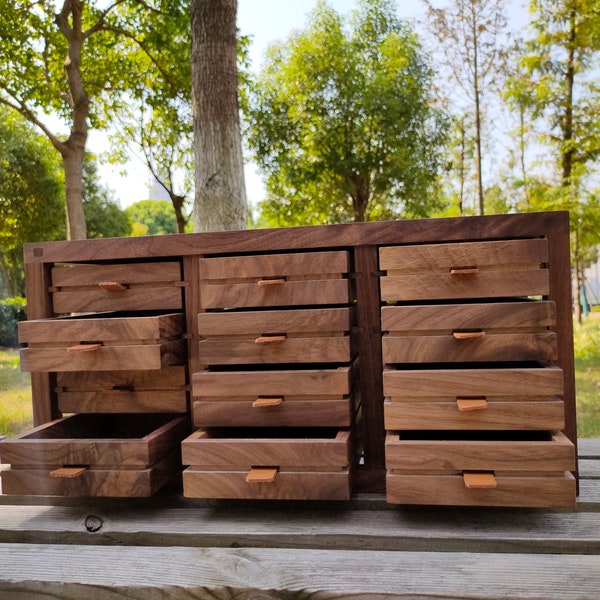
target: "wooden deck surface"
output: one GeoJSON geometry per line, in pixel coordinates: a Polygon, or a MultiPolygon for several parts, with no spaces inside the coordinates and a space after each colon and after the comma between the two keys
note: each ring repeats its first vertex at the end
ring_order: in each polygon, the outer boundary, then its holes
{"type": "Polygon", "coordinates": [[[349,503],[219,502],[198,501],[165,494],[149,500],[106,500],[92,499],[0,497],[0,599],[163,599],[168,598],[255,599],[424,598],[449,599],[600,599],[600,439],[580,439],[579,444],[581,483],[577,512],[514,509],[391,507],[379,497],[360,496],[349,503]]]}

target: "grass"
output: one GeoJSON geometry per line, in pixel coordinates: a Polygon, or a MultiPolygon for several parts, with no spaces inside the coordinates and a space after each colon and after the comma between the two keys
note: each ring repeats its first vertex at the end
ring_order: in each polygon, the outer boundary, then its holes
{"type": "Polygon", "coordinates": [[[574,329],[575,363],[576,390],[577,396],[577,411],[578,437],[600,437],[600,316],[589,316],[584,319],[582,325],[575,324],[574,329]]]}
{"type": "Polygon", "coordinates": [[[18,350],[4,348],[0,348],[0,436],[12,436],[31,428],[33,424],[32,409],[32,399],[29,373],[20,372],[18,350]]]}
{"type": "MultiPolygon", "coordinates": [[[[574,325],[575,370],[577,397],[578,437],[600,437],[600,317],[591,316],[584,319],[583,325],[574,325]]],[[[18,350],[0,348],[0,436],[11,436],[26,430],[32,427],[32,404],[29,374],[20,372],[18,350]]]]}

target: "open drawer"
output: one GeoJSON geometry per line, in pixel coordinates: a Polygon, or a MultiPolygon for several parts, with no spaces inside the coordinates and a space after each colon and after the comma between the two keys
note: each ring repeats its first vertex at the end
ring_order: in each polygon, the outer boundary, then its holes
{"type": "Polygon", "coordinates": [[[281,430],[244,428],[240,429],[219,429],[197,430],[182,443],[182,463],[189,466],[183,473],[184,495],[188,497],[209,498],[291,499],[298,500],[347,500],[350,496],[351,435],[349,431],[322,429],[289,429],[281,430]]]}
{"type": "Polygon", "coordinates": [[[351,366],[331,369],[302,369],[219,371],[200,371],[192,375],[193,405],[193,423],[199,427],[271,426],[282,427],[296,426],[338,427],[351,425],[353,405],[351,397],[351,366]]]}
{"type": "Polygon", "coordinates": [[[543,430],[562,429],[564,425],[564,403],[561,397],[564,385],[562,369],[555,367],[505,367],[499,368],[484,367],[478,368],[438,369],[385,369],[383,376],[385,400],[384,407],[385,430],[543,430]]]}
{"type": "Polygon", "coordinates": [[[495,302],[472,304],[467,303],[407,306],[383,306],[381,312],[382,329],[385,333],[382,340],[383,363],[490,362],[498,361],[515,362],[533,361],[542,364],[548,364],[557,358],[557,338],[555,333],[548,328],[556,322],[554,303],[545,301],[530,301],[526,302],[495,302]]]}
{"type": "Polygon", "coordinates": [[[348,253],[344,251],[327,251],[321,252],[257,255],[205,258],[199,260],[200,278],[200,303],[202,308],[207,309],[251,307],[265,307],[313,305],[346,304],[350,301],[348,279],[348,253]]]}
{"type": "Polygon", "coordinates": [[[320,308],[316,309],[210,312],[198,314],[198,330],[202,338],[198,345],[201,364],[208,365],[308,363],[347,363],[351,360],[350,333],[351,327],[350,308],[320,308]]]}
{"type": "Polygon", "coordinates": [[[490,506],[549,507],[574,508],[576,500],[576,483],[570,471],[575,469],[575,453],[573,443],[561,432],[407,432],[388,432],[386,439],[387,497],[389,503],[408,504],[490,506]]]}
{"type": "Polygon", "coordinates": [[[181,468],[179,445],[189,432],[189,418],[185,416],[161,415],[88,415],[78,414],[56,420],[14,437],[0,442],[0,458],[12,467],[2,473],[3,494],[127,497],[152,495],[165,484],[180,476],[181,468]]]}
{"type": "Polygon", "coordinates": [[[183,365],[156,370],[140,371],[73,371],[56,373],[57,385],[58,409],[63,413],[185,413],[188,409],[186,385],[186,371],[183,365]]]}
{"type": "Polygon", "coordinates": [[[29,346],[21,351],[21,370],[35,372],[139,370],[152,370],[183,363],[187,355],[187,345],[182,336],[185,329],[183,315],[179,313],[165,314],[161,313],[140,315],[135,313],[95,313],[76,316],[26,321],[19,323],[19,340],[29,346]]]}
{"type": "Polygon", "coordinates": [[[78,312],[116,311],[139,310],[180,310],[183,306],[182,295],[181,266],[178,261],[170,262],[145,262],[110,264],[56,264],[52,270],[52,297],[54,313],[59,314],[78,312]]]}
{"type": "Polygon", "coordinates": [[[381,298],[384,302],[439,299],[526,297],[545,295],[549,294],[549,272],[546,266],[548,259],[548,241],[542,238],[533,239],[429,244],[385,247],[380,248],[380,267],[385,273],[381,280],[381,298]]]}

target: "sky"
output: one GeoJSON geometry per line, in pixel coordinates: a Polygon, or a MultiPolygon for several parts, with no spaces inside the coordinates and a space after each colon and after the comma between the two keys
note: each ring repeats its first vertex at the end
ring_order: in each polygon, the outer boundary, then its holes
{"type": "MultiPolygon", "coordinates": [[[[284,40],[293,29],[302,28],[307,20],[307,16],[317,4],[317,0],[238,0],[238,27],[242,35],[250,36],[252,41],[249,52],[252,70],[259,70],[268,45],[273,42],[284,40]]],[[[133,156],[126,166],[100,166],[99,173],[103,184],[108,186],[123,208],[134,202],[149,197],[148,185],[151,181],[146,167],[139,157],[133,156]]],[[[253,164],[248,163],[245,170],[246,191],[249,203],[254,205],[263,198],[264,188],[260,177],[253,164]]],[[[399,17],[412,20],[422,18],[425,12],[421,0],[396,0],[399,17]]],[[[356,0],[328,0],[328,4],[342,15],[348,15],[357,5],[356,0]]],[[[106,142],[104,137],[96,132],[92,132],[87,147],[98,153],[106,149],[106,142]]],[[[435,5],[444,5],[444,0],[434,0],[435,5]]]]}

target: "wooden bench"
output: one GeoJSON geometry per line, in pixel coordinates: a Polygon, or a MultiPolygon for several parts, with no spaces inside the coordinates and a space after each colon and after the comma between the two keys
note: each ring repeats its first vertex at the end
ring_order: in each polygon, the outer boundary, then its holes
{"type": "Polygon", "coordinates": [[[598,599],[600,592],[600,439],[580,439],[579,444],[581,483],[576,512],[517,509],[391,507],[379,495],[360,495],[348,503],[201,501],[167,493],[148,500],[119,500],[0,496],[0,598],[130,599],[197,598],[301,598],[322,599],[355,598],[473,598],[598,599]]]}

